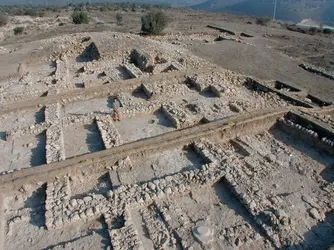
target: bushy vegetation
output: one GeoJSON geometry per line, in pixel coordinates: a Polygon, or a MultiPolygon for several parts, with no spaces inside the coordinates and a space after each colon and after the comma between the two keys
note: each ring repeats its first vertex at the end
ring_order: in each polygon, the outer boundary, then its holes
{"type": "Polygon", "coordinates": [[[121,24],[122,26],[123,16],[119,13],[117,13],[116,16],[116,24],[120,26],[121,24]]]}
{"type": "Polygon", "coordinates": [[[23,33],[24,29],[24,27],[16,27],[12,30],[14,31],[14,35],[19,35],[23,33]]]}
{"type": "Polygon", "coordinates": [[[323,33],[326,34],[331,34],[332,32],[332,30],[328,28],[324,28],[326,29],[323,29],[323,33]]]}
{"type": "Polygon", "coordinates": [[[39,16],[39,11],[37,9],[33,8],[28,8],[30,9],[26,9],[24,12],[24,15],[28,16],[32,16],[35,17],[39,16]]]}
{"type": "Polygon", "coordinates": [[[141,29],[144,32],[148,34],[161,34],[161,33],[167,25],[168,23],[168,19],[164,12],[160,11],[150,11],[149,13],[144,16],[142,16],[141,21],[142,26],[141,29]]]}
{"type": "Polygon", "coordinates": [[[8,19],[6,15],[2,13],[0,13],[0,27],[4,26],[8,23],[8,19]]]}
{"type": "Polygon", "coordinates": [[[256,23],[257,25],[261,25],[264,26],[268,24],[268,21],[269,23],[271,19],[268,17],[260,17],[256,19],[256,23]]]}
{"type": "Polygon", "coordinates": [[[74,11],[72,14],[72,19],[73,23],[78,24],[83,24],[81,23],[88,24],[89,22],[89,17],[87,13],[80,11],[74,11]]]}

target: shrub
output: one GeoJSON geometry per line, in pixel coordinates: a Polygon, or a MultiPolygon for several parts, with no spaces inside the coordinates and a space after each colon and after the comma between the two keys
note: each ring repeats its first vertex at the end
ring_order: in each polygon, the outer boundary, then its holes
{"type": "Polygon", "coordinates": [[[142,16],[141,20],[142,28],[141,26],[142,31],[147,33],[150,34],[160,34],[167,25],[168,23],[168,19],[164,12],[160,11],[152,11],[150,12],[144,16],[142,16]]]}
{"type": "Polygon", "coordinates": [[[108,7],[105,5],[104,5],[99,8],[100,12],[104,12],[108,11],[108,7]]]}
{"type": "Polygon", "coordinates": [[[40,11],[39,13],[39,17],[45,17],[46,13],[44,11],[40,11]]]}
{"type": "Polygon", "coordinates": [[[310,31],[308,33],[312,35],[314,35],[316,33],[317,29],[315,27],[311,27],[308,31],[310,31]]]}
{"type": "Polygon", "coordinates": [[[88,24],[89,22],[89,18],[88,14],[84,12],[75,11],[73,12],[71,18],[72,16],[73,23],[78,24],[83,24],[81,23],[88,24]]]}
{"type": "Polygon", "coordinates": [[[332,32],[332,30],[328,28],[325,28],[323,31],[324,34],[331,34],[332,32]]]}
{"type": "Polygon", "coordinates": [[[7,16],[2,13],[0,13],[0,27],[4,26],[8,23],[8,19],[7,16]]]}
{"type": "Polygon", "coordinates": [[[257,25],[261,25],[263,26],[267,25],[267,24],[271,19],[268,17],[260,17],[256,19],[256,23],[257,25]]]}
{"type": "Polygon", "coordinates": [[[36,17],[39,16],[39,12],[35,9],[28,9],[24,11],[24,15],[36,17]]]}
{"type": "Polygon", "coordinates": [[[16,16],[20,16],[24,15],[25,12],[24,11],[22,8],[17,8],[13,10],[13,14],[16,16]]]}
{"type": "Polygon", "coordinates": [[[24,29],[24,27],[16,27],[12,30],[14,31],[14,35],[18,35],[23,33],[24,29]]]}
{"type": "Polygon", "coordinates": [[[119,13],[117,13],[116,16],[116,24],[118,25],[122,25],[122,22],[123,18],[121,14],[119,13]]]}

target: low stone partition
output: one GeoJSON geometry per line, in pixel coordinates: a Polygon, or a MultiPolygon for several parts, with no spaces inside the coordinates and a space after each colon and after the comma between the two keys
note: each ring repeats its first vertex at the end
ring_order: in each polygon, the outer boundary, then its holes
{"type": "Polygon", "coordinates": [[[194,74],[196,75],[191,75],[187,76],[187,82],[192,85],[200,92],[205,91],[209,89],[211,84],[205,78],[200,75],[194,74]]]}
{"type": "Polygon", "coordinates": [[[107,149],[118,146],[122,144],[122,141],[120,135],[117,130],[112,120],[112,117],[108,116],[104,117],[100,117],[96,118],[96,123],[102,138],[102,140],[106,149],[107,149]]]}
{"type": "Polygon", "coordinates": [[[65,155],[62,126],[58,124],[57,124],[50,126],[46,131],[46,161],[47,163],[56,162],[63,160],[65,160],[65,155]]]}
{"type": "Polygon", "coordinates": [[[84,125],[91,124],[95,119],[96,115],[91,114],[85,115],[87,116],[75,115],[61,118],[58,120],[51,120],[43,122],[39,124],[32,125],[27,127],[22,127],[24,128],[19,127],[11,130],[7,132],[7,140],[9,140],[22,137],[22,136],[31,135],[37,135],[45,131],[51,126],[54,124],[59,124],[64,127],[67,127],[80,124],[80,125],[84,125]]]}
{"type": "Polygon", "coordinates": [[[223,32],[227,33],[231,35],[236,35],[235,32],[229,30],[219,27],[211,25],[207,25],[208,28],[219,30],[221,32],[223,32]]]}
{"type": "Polygon", "coordinates": [[[210,85],[210,89],[217,97],[221,97],[224,92],[225,94],[225,88],[223,86],[217,85],[210,85]]]}
{"type": "Polygon", "coordinates": [[[152,83],[144,82],[146,83],[142,83],[141,86],[141,87],[149,99],[153,94],[154,92],[154,88],[152,83]]]}
{"type": "MultiPolygon", "coordinates": [[[[159,179],[138,184],[126,185],[122,185],[114,190],[110,189],[107,194],[107,198],[99,194],[91,194],[82,198],[75,199],[71,199],[71,191],[69,181],[67,177],[48,183],[47,184],[45,207],[46,209],[45,216],[47,229],[51,229],[60,228],[67,224],[70,224],[82,220],[86,221],[95,219],[102,215],[105,217],[107,224],[111,224],[112,218],[116,216],[124,215],[129,208],[133,208],[151,204],[156,200],[163,200],[170,196],[188,193],[195,188],[200,188],[200,186],[210,186],[225,175],[225,170],[219,167],[215,164],[210,163],[205,165],[200,169],[182,172],[159,179]]],[[[125,229],[131,222],[130,218],[125,216],[125,229]]],[[[110,233],[115,234],[122,232],[119,231],[110,233]]]]}
{"type": "Polygon", "coordinates": [[[171,63],[167,64],[163,70],[161,72],[179,71],[184,70],[184,68],[180,63],[173,61],[171,63]]]}
{"type": "Polygon", "coordinates": [[[123,66],[127,73],[133,78],[138,78],[143,75],[142,71],[133,64],[127,63],[126,62],[123,66]]]}
{"type": "Polygon", "coordinates": [[[328,78],[332,80],[334,80],[334,73],[327,72],[326,70],[316,67],[312,65],[300,64],[299,66],[304,69],[312,73],[315,73],[323,76],[328,78]]]}
{"type": "Polygon", "coordinates": [[[61,59],[56,60],[56,64],[55,79],[58,85],[67,85],[68,80],[69,76],[69,70],[67,66],[67,59],[65,58],[61,59]]]}
{"type": "Polygon", "coordinates": [[[128,185],[124,185],[111,192],[109,196],[110,196],[114,206],[121,207],[137,207],[143,204],[149,204],[156,200],[165,199],[170,196],[177,195],[184,193],[188,193],[195,188],[199,188],[201,186],[211,186],[225,175],[225,171],[217,166],[217,164],[211,163],[205,165],[200,169],[182,172],[149,182],[138,184],[128,185]]]}
{"type": "Polygon", "coordinates": [[[275,88],[275,87],[270,86],[270,84],[262,83],[256,80],[248,77],[244,83],[245,87],[253,91],[264,92],[270,92],[275,93],[283,99],[293,104],[293,105],[297,105],[302,107],[311,108],[315,107],[317,106],[312,103],[310,103],[303,100],[297,96],[275,88]]]}
{"type": "Polygon", "coordinates": [[[242,167],[235,164],[231,164],[229,173],[225,175],[225,179],[231,190],[254,218],[255,222],[261,227],[264,232],[274,245],[277,248],[285,247],[290,242],[296,243],[300,241],[300,237],[293,231],[291,219],[287,213],[279,207],[279,205],[281,198],[277,196],[271,197],[269,201],[261,190],[257,190],[252,180],[249,180],[247,173],[243,172],[242,167]],[[290,232],[289,234],[285,234],[286,231],[290,232]]]}
{"type": "Polygon", "coordinates": [[[148,68],[153,66],[154,65],[154,61],[152,57],[147,53],[144,51],[140,49],[136,48],[131,51],[130,58],[130,62],[135,64],[138,68],[142,70],[146,70],[148,68]]]}
{"type": "Polygon", "coordinates": [[[7,133],[6,139],[7,141],[22,137],[22,136],[31,135],[37,135],[48,129],[51,125],[51,123],[49,122],[43,122],[43,123],[32,125],[28,127],[21,128],[21,127],[16,128],[9,131],[7,133]]]}
{"type": "Polygon", "coordinates": [[[54,103],[56,104],[50,104],[45,106],[44,114],[45,118],[45,121],[55,122],[60,119],[60,104],[58,103],[54,103]]]}
{"type": "Polygon", "coordinates": [[[178,106],[174,103],[171,102],[167,103],[162,104],[162,110],[163,112],[177,129],[186,127],[191,125],[190,118],[186,113],[186,112],[177,107],[178,106]]]}
{"type": "Polygon", "coordinates": [[[136,228],[132,221],[131,215],[129,211],[126,210],[122,215],[122,219],[124,220],[124,226],[118,229],[111,229],[111,226],[108,222],[109,228],[108,232],[111,240],[112,249],[115,250],[123,250],[127,249],[138,250],[144,250],[143,244],[142,243],[140,239],[136,228]]]}
{"type": "Polygon", "coordinates": [[[199,141],[195,141],[192,145],[192,146],[196,152],[200,155],[209,163],[218,163],[219,160],[221,156],[222,150],[209,141],[205,139],[200,139],[199,141]]]}
{"type": "Polygon", "coordinates": [[[334,154],[334,145],[333,134],[324,134],[323,131],[319,131],[314,128],[312,129],[308,126],[302,125],[296,122],[286,118],[282,117],[283,118],[280,118],[278,122],[279,128],[288,133],[293,135],[295,137],[299,137],[311,143],[317,147],[322,149],[330,154],[334,154]]]}
{"type": "Polygon", "coordinates": [[[152,241],[155,249],[177,249],[176,240],[174,236],[173,238],[173,232],[170,227],[169,229],[161,217],[159,216],[160,212],[155,205],[151,205],[150,207],[146,208],[146,207],[141,209],[140,212],[142,216],[143,220],[145,224],[145,227],[149,235],[149,237],[152,241]]]}
{"type": "Polygon", "coordinates": [[[58,228],[62,227],[64,223],[63,219],[64,215],[63,211],[58,209],[59,208],[63,207],[63,205],[68,203],[70,199],[71,195],[71,191],[70,184],[68,178],[62,178],[62,179],[47,183],[46,191],[45,210],[45,224],[47,229],[51,229],[58,228]]]}
{"type": "Polygon", "coordinates": [[[127,93],[120,93],[117,97],[120,102],[122,106],[119,110],[121,117],[132,117],[138,114],[145,114],[152,113],[160,108],[161,104],[161,102],[157,100],[155,101],[139,101],[127,93]]]}

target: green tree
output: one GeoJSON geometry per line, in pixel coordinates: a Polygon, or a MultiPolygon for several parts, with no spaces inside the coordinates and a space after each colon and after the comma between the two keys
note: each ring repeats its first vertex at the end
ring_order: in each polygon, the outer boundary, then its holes
{"type": "Polygon", "coordinates": [[[331,34],[332,32],[332,30],[328,28],[325,28],[323,31],[324,34],[331,34]]]}
{"type": "Polygon", "coordinates": [[[14,35],[18,35],[23,33],[24,29],[24,27],[16,27],[12,30],[14,31],[14,35]]]}
{"type": "Polygon", "coordinates": [[[74,11],[72,14],[72,20],[74,24],[83,24],[81,23],[88,24],[89,22],[89,17],[87,13],[79,11],[74,11]]]}
{"type": "Polygon", "coordinates": [[[160,34],[168,24],[168,19],[164,12],[160,11],[150,11],[150,12],[141,18],[141,23],[142,25],[141,30],[149,34],[160,34]]]}
{"type": "Polygon", "coordinates": [[[8,23],[8,19],[7,16],[2,13],[0,13],[0,27],[3,26],[4,26],[8,23]]]}
{"type": "Polygon", "coordinates": [[[120,26],[121,24],[122,26],[123,16],[119,13],[117,13],[116,16],[116,24],[120,26]]]}
{"type": "Polygon", "coordinates": [[[256,19],[256,23],[257,25],[261,25],[263,26],[267,25],[267,24],[271,19],[268,17],[260,17],[256,19]]]}

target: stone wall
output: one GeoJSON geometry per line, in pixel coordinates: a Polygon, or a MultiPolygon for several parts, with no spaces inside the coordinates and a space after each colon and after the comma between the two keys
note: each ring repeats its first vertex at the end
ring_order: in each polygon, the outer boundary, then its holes
{"type": "Polygon", "coordinates": [[[142,71],[133,64],[128,63],[124,63],[123,66],[127,73],[133,78],[138,78],[143,75],[142,71]]]}
{"type": "Polygon", "coordinates": [[[191,124],[190,118],[186,113],[186,112],[179,108],[178,108],[176,104],[171,102],[167,102],[167,103],[162,104],[162,110],[163,112],[177,129],[187,127],[191,124]]]}
{"type": "Polygon", "coordinates": [[[96,123],[102,138],[102,140],[106,149],[107,149],[118,146],[122,144],[122,141],[120,135],[115,127],[111,117],[107,117],[100,117],[96,118],[96,123]]]}
{"type": "Polygon", "coordinates": [[[60,118],[60,104],[58,103],[54,103],[56,104],[50,104],[45,106],[44,114],[45,118],[45,121],[55,122],[59,120],[60,118]]]}
{"type": "Polygon", "coordinates": [[[148,67],[152,67],[154,65],[154,61],[152,57],[147,53],[142,50],[137,48],[132,50],[130,56],[130,62],[135,64],[137,67],[143,71],[145,71],[148,67]]]}
{"type": "MultiPolygon", "coordinates": [[[[132,222],[131,215],[129,211],[125,210],[122,216],[124,220],[124,226],[118,229],[109,229],[108,231],[111,241],[111,243],[113,250],[123,250],[127,249],[140,250],[144,250],[143,245],[140,239],[139,238],[138,233],[135,226],[132,222]]],[[[111,224],[107,222],[107,224],[109,224],[110,225],[111,224]]]]}
{"type": "Polygon", "coordinates": [[[46,131],[46,161],[48,164],[53,162],[57,162],[66,159],[65,155],[64,142],[62,126],[58,124],[49,127],[46,131]]]}
{"type": "Polygon", "coordinates": [[[69,70],[67,65],[68,65],[67,59],[64,55],[61,59],[56,60],[56,64],[55,79],[57,84],[62,86],[66,86],[68,84],[69,74],[69,70]]]}

